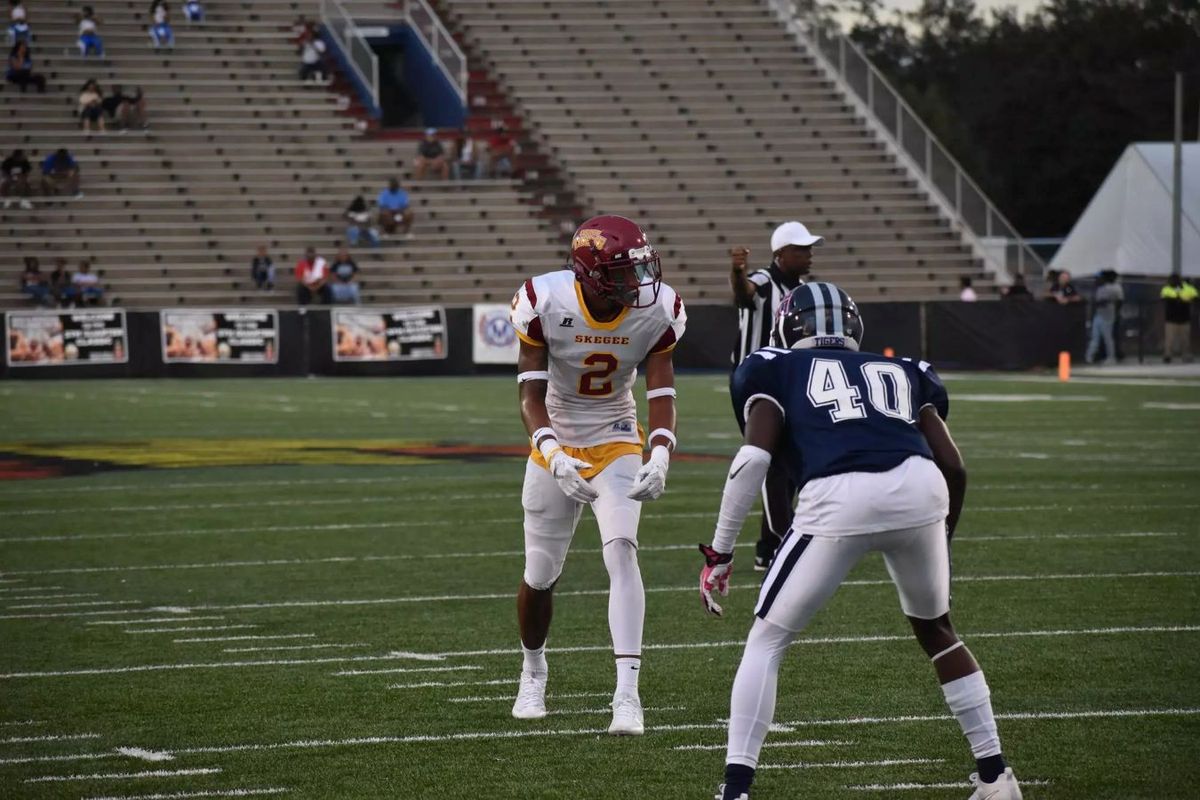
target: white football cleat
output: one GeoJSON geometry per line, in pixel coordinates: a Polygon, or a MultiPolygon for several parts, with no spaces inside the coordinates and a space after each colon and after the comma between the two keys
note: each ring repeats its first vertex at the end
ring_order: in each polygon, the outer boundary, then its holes
{"type": "Polygon", "coordinates": [[[523,671],[520,680],[518,694],[512,709],[512,717],[519,719],[539,719],[545,717],[547,713],[545,704],[546,674],[537,674],[523,671]]]}
{"type": "Polygon", "coordinates": [[[1022,800],[1022,794],[1017,781],[1011,768],[1006,768],[1004,773],[998,777],[994,783],[986,783],[981,781],[977,773],[971,773],[970,782],[976,787],[974,792],[968,800],[1022,800]]]}
{"type": "Polygon", "coordinates": [[[644,733],[643,711],[638,694],[620,693],[615,695],[611,705],[613,709],[613,718],[608,730],[610,735],[640,735],[644,733]]]}
{"type": "MultiPolygon", "coordinates": [[[[724,800],[725,786],[727,785],[723,783],[718,785],[717,792],[714,796],[714,800],[724,800]]],[[[734,800],[750,800],[748,793],[743,792],[734,800]]]]}

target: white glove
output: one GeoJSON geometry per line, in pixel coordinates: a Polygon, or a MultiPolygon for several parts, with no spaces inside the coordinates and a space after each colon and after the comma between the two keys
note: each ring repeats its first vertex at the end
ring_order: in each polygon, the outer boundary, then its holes
{"type": "Polygon", "coordinates": [[[636,473],[631,491],[626,496],[638,501],[654,500],[661,496],[665,490],[666,480],[670,457],[669,449],[662,445],[656,445],[652,450],[649,459],[636,473]]]}
{"type": "Polygon", "coordinates": [[[579,503],[590,503],[599,497],[598,492],[579,474],[579,470],[591,468],[591,464],[570,456],[564,450],[558,449],[553,454],[549,461],[549,468],[552,475],[565,495],[579,503]]]}

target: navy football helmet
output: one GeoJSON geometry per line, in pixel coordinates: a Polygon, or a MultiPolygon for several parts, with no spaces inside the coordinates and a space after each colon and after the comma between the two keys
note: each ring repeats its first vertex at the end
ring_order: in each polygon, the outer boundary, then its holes
{"type": "Polygon", "coordinates": [[[790,349],[823,348],[843,348],[857,351],[861,343],[864,327],[857,306],[849,295],[834,284],[825,282],[812,282],[797,287],[784,298],[777,312],[771,335],[771,346],[790,349]]]}

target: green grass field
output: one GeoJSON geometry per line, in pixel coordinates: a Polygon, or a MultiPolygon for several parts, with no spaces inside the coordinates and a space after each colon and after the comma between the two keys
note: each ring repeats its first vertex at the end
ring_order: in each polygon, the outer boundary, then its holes
{"type": "MultiPolygon", "coordinates": [[[[0,798],[156,798],[278,795],[287,798],[707,798],[720,777],[729,690],[757,591],[749,557],[759,518],[746,524],[725,619],[706,618],[693,588],[701,561],[694,544],[710,538],[727,461],[738,442],[722,375],[680,377],[680,457],[672,467],[666,496],[643,509],[641,562],[648,593],[642,693],[648,730],[642,739],[606,736],[613,676],[606,620],[606,581],[594,522],[586,513],[561,582],[550,646],[550,717],[531,724],[508,715],[519,667],[513,596],[522,571],[520,428],[512,379],[8,382],[0,386],[0,473],[88,472],[96,462],[125,468],[0,483],[0,798]]],[[[951,425],[972,472],[967,507],[955,545],[955,622],[987,672],[1008,756],[1032,800],[1157,800],[1200,797],[1200,549],[1199,382],[1054,382],[984,376],[950,379],[951,425]]],[[[785,660],[776,722],[755,788],[754,798],[962,798],[974,762],[907,627],[879,558],[862,563],[785,660]]]]}

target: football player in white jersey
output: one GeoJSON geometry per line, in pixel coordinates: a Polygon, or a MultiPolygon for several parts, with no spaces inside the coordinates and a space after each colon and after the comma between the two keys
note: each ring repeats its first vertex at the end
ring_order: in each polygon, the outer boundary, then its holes
{"type": "Polygon", "coordinates": [[[599,526],[603,558],[610,580],[608,618],[616,662],[617,678],[610,735],[642,735],[644,728],[638,686],[645,600],[636,551],[641,502],[658,498],[664,491],[671,452],[675,449],[675,397],[672,351],[685,329],[686,316],[680,297],[661,281],[660,259],[639,226],[625,217],[606,215],[586,220],[572,238],[570,267],[526,280],[512,300],[511,322],[520,339],[518,370],[520,411],[532,444],[523,486],[525,568],[516,603],[524,660],[513,716],[524,720],[544,717],[547,674],[545,646],[552,615],[552,594],[585,503],[590,504],[599,526]],[[632,391],[640,362],[645,362],[650,434],[645,438],[652,452],[643,465],[643,439],[632,391]]]}

